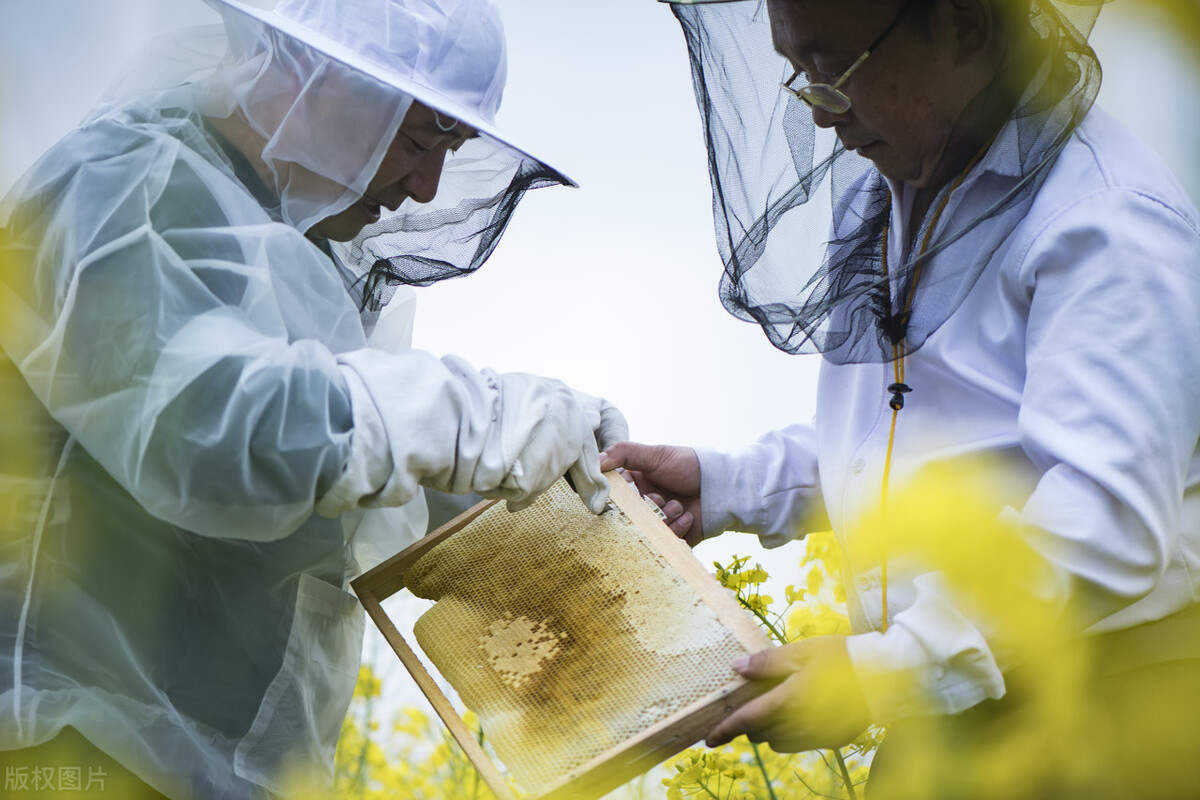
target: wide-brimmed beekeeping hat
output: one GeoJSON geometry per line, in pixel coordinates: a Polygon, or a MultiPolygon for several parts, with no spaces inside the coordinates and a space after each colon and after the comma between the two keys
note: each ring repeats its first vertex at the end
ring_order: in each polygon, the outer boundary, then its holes
{"type": "Polygon", "coordinates": [[[210,119],[240,115],[264,144],[257,156],[268,174],[269,189],[278,199],[263,206],[283,222],[304,232],[361,200],[414,102],[437,111],[437,125],[465,131],[469,138],[445,157],[435,198],[423,204],[409,197],[395,210],[386,209],[352,241],[331,243],[340,260],[360,277],[363,309],[379,309],[398,284],[422,285],[474,272],[489,258],[524,193],[531,188],[575,184],[561,172],[534,156],[495,123],[507,74],[506,44],[495,0],[281,0],[271,9],[238,0],[205,0],[221,14],[224,24],[217,42],[206,43],[204,28],[180,40],[181,46],[157,47],[131,86],[158,86],[158,97],[124,91],[139,102],[188,109],[210,119]],[[192,59],[190,49],[205,50],[192,59]]]}
{"type": "Polygon", "coordinates": [[[369,2],[331,2],[327,0],[282,0],[271,10],[237,0],[206,0],[217,9],[224,7],[255,19],[360,72],[394,88],[477,131],[532,158],[537,158],[496,125],[495,119],[508,73],[504,31],[494,0],[373,0],[369,2]]]}

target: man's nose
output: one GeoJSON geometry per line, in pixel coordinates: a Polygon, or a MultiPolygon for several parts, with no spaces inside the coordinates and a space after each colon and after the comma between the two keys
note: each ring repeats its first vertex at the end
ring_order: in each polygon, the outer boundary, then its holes
{"type": "Polygon", "coordinates": [[[812,105],[811,110],[813,117],[814,124],[818,127],[823,128],[828,128],[832,127],[845,118],[849,112],[837,114],[812,105]]]}
{"type": "Polygon", "coordinates": [[[418,203],[427,203],[433,200],[436,195],[446,156],[446,151],[435,151],[424,155],[401,183],[406,194],[418,203]]]}

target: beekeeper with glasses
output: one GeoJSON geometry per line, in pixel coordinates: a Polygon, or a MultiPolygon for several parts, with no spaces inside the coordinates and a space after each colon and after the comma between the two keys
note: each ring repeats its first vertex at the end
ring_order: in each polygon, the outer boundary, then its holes
{"type": "Polygon", "coordinates": [[[685,34],[709,157],[724,306],[786,352],[822,355],[815,416],[733,451],[620,444],[607,454],[659,500],[673,529],[692,544],[728,530],[755,532],[766,547],[831,529],[841,545],[850,633],[816,636],[755,655],[737,667],[746,677],[783,681],[714,726],[707,744],[721,746],[739,734],[787,752],[844,746],[871,724],[890,726],[872,764],[867,797],[1178,797],[1193,794],[1200,688],[1200,313],[1200,212],[1158,156],[1097,104],[1101,62],[1088,41],[1104,0],[748,0],[671,4],[685,34]],[[1077,739],[1038,714],[1069,707],[1077,739]],[[955,545],[980,555],[980,569],[962,569],[955,545]]]}
{"type": "Polygon", "coordinates": [[[608,487],[599,470],[598,448],[626,435],[619,411],[551,379],[478,370],[462,360],[410,350],[411,288],[474,271],[489,256],[524,191],[571,181],[517,146],[493,124],[507,73],[504,34],[492,0],[283,0],[270,12],[233,0],[210,0],[225,24],[158,45],[87,120],[40,159],[6,199],[0,219],[0,434],[8,451],[0,481],[2,508],[0,747],[8,764],[34,764],[54,742],[74,741],[129,796],[251,798],[328,784],[337,734],[356,681],[364,622],[346,580],[424,534],[428,522],[421,488],[499,498],[520,509],[566,471],[589,508],[602,511],[608,487]]]}

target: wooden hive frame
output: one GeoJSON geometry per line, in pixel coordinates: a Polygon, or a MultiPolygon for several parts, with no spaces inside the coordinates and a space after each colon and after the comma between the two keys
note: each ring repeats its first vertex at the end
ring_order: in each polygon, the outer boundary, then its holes
{"type": "MultiPolygon", "coordinates": [[[[718,720],[774,685],[739,679],[648,728],[578,767],[538,794],[525,796],[527,800],[574,800],[599,797],[702,739],[718,720]]],[[[457,742],[499,800],[518,800],[502,775],[382,607],[381,602],[404,589],[407,569],[441,542],[462,530],[499,501],[484,501],[350,583],[367,612],[457,742]]],[[[622,511],[677,574],[715,614],[719,621],[747,651],[754,652],[770,645],[768,638],[732,595],[697,560],[686,543],[679,539],[620,474],[606,473],[611,486],[610,501],[622,511]]]]}

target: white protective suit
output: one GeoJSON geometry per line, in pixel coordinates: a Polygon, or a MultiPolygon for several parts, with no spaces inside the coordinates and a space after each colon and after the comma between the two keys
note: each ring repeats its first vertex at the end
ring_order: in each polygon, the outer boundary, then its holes
{"type": "Polygon", "coordinates": [[[0,445],[6,449],[0,486],[0,749],[26,748],[49,740],[68,724],[169,797],[239,798],[284,792],[289,781],[317,788],[330,777],[333,747],[357,676],[364,622],[346,578],[425,532],[420,486],[525,501],[569,467],[593,508],[604,501],[593,433],[601,423],[620,436],[620,415],[552,380],[476,371],[459,359],[404,350],[411,316],[411,289],[404,288],[379,322],[379,349],[367,346],[378,315],[364,309],[362,268],[303,235],[313,224],[359,200],[415,96],[480,132],[447,160],[438,199],[426,207],[408,202],[380,221],[400,233],[371,240],[371,258],[404,257],[404,230],[448,230],[444,238],[460,243],[487,231],[466,267],[485,259],[522,189],[567,180],[497,137],[491,123],[504,81],[504,38],[491,0],[360,4],[349,14],[327,0],[283,0],[276,15],[223,5],[231,57],[200,71],[181,46],[166,49],[179,69],[152,68],[161,89],[123,93],[45,155],[7,199],[0,220],[0,445]],[[260,171],[205,120],[240,113],[264,141],[260,171]],[[494,216],[468,192],[498,175],[506,213],[494,216]],[[391,520],[354,534],[364,506],[402,506],[391,520]],[[484,209],[474,230],[461,229],[466,210],[484,209]]]}

